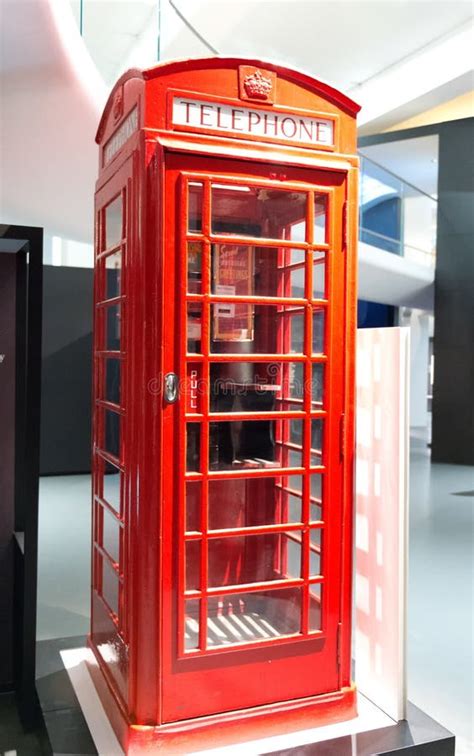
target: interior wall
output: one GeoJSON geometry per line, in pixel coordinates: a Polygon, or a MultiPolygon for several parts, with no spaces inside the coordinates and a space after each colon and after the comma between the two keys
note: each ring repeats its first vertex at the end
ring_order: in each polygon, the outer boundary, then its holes
{"type": "Polygon", "coordinates": [[[474,118],[442,123],[439,128],[439,163],[437,255],[435,286],[434,379],[432,461],[465,464],[474,464],[474,352],[473,348],[474,330],[474,264],[473,260],[474,234],[474,118]]]}
{"type": "Polygon", "coordinates": [[[400,313],[400,325],[410,327],[410,426],[417,428],[426,428],[428,424],[428,385],[429,361],[430,314],[421,310],[402,309],[400,313]]]}
{"type": "Polygon", "coordinates": [[[90,471],[91,441],[92,346],[92,316],[93,270],[89,269],[46,265],[44,270],[43,341],[42,381],[42,407],[40,471],[42,475],[83,473],[90,471]]]}
{"type": "Polygon", "coordinates": [[[16,288],[16,254],[0,254],[0,322],[2,326],[0,330],[0,508],[0,693],[13,687],[13,559],[15,448],[15,388],[16,366],[15,332],[16,288]]]}

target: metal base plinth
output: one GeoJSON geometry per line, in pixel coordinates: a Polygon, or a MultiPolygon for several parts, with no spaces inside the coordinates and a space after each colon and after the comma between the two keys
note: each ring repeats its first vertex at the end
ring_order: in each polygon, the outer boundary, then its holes
{"type": "Polygon", "coordinates": [[[282,702],[241,710],[224,712],[214,715],[156,726],[132,725],[108,684],[93,645],[89,643],[89,654],[86,658],[87,667],[101,702],[116,734],[127,756],[140,756],[153,753],[163,753],[169,756],[225,747],[237,743],[242,744],[249,740],[266,738],[288,732],[331,724],[355,717],[357,713],[357,699],[355,685],[338,691],[312,697],[282,702]]]}
{"type": "MultiPolygon", "coordinates": [[[[454,736],[413,705],[409,704],[407,720],[395,723],[372,704],[359,695],[359,718],[315,728],[314,715],[305,728],[286,726],[284,734],[247,734],[244,743],[239,735],[240,723],[236,728],[237,735],[223,746],[212,740],[213,756],[241,756],[245,749],[246,756],[327,756],[367,756],[401,754],[413,756],[454,756],[454,736]]],[[[93,685],[85,660],[87,656],[84,637],[41,642],[38,647],[39,665],[47,676],[37,680],[38,691],[54,753],[72,751],[93,756],[99,753],[112,753],[117,756],[124,753],[119,744],[93,685]]],[[[129,749],[128,753],[173,753],[168,744],[160,748],[153,741],[134,746],[135,752],[129,749]]],[[[198,749],[198,742],[193,736],[192,745],[180,746],[181,750],[175,748],[174,753],[189,754],[198,749]]],[[[180,737],[190,737],[189,733],[179,733],[180,737]]],[[[226,738],[232,733],[226,729],[226,738]]]]}

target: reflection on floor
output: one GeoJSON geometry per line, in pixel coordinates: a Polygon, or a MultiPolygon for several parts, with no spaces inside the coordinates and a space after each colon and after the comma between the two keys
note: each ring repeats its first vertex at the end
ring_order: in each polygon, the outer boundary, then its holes
{"type": "MultiPolygon", "coordinates": [[[[457,756],[469,756],[474,752],[472,728],[473,684],[472,632],[473,628],[472,607],[474,496],[474,475],[472,467],[431,464],[424,432],[412,436],[410,479],[410,526],[408,648],[408,694],[410,700],[457,735],[457,756]]],[[[40,640],[86,634],[88,629],[90,568],[90,481],[88,475],[41,479],[40,496],[38,631],[40,640]]]]}

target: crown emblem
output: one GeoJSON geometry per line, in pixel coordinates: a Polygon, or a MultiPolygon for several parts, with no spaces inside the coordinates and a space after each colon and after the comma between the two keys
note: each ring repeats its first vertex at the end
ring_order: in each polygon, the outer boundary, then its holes
{"type": "Polygon", "coordinates": [[[251,98],[266,100],[268,97],[272,89],[272,80],[263,75],[260,70],[256,70],[254,74],[248,75],[244,78],[244,86],[247,96],[251,98]]]}
{"type": "Polygon", "coordinates": [[[116,92],[113,104],[113,111],[112,109],[114,121],[117,121],[121,116],[123,112],[123,97],[121,89],[116,92]]]}

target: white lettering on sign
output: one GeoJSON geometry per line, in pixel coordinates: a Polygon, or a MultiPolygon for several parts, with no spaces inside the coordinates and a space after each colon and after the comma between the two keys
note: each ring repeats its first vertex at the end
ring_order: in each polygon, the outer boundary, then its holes
{"type": "Polygon", "coordinates": [[[110,138],[104,147],[104,165],[108,164],[129,138],[136,130],[138,125],[138,112],[136,106],[129,114],[118,129],[110,138]]]}
{"type": "Polygon", "coordinates": [[[190,406],[192,410],[198,410],[198,394],[197,396],[198,388],[198,374],[197,370],[191,370],[190,375],[190,380],[191,384],[190,389],[190,406]]]}
{"type": "Polygon", "coordinates": [[[276,139],[316,145],[334,145],[334,121],[330,119],[322,119],[318,117],[303,116],[297,114],[233,106],[178,97],[173,97],[172,120],[173,124],[201,130],[216,130],[222,132],[247,134],[259,137],[270,137],[276,139]]]}

